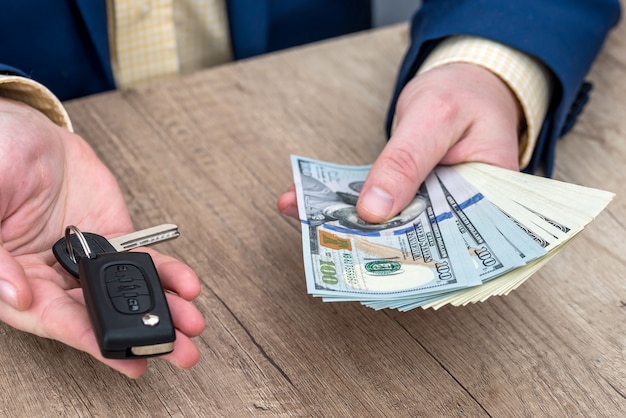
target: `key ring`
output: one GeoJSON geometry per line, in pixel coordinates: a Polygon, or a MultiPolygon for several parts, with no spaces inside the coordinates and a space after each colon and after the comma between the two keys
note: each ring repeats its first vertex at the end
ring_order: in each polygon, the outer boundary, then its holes
{"type": "Polygon", "coordinates": [[[71,231],[73,231],[77,237],[86,256],[91,259],[96,257],[95,253],[90,248],[85,237],[81,231],[77,227],[73,225],[68,225],[65,230],[65,238],[66,246],[70,259],[75,263],[77,262],[74,253],[71,241],[71,231]]]}

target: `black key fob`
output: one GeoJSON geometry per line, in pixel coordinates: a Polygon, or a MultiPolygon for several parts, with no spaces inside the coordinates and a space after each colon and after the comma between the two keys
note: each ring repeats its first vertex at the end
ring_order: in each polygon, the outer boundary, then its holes
{"type": "Polygon", "coordinates": [[[128,253],[107,253],[81,257],[78,261],[79,278],[82,286],[86,305],[102,355],[107,358],[136,358],[156,356],[171,352],[174,348],[175,332],[169,309],[159,277],[150,254],[129,251],[128,253]]]}

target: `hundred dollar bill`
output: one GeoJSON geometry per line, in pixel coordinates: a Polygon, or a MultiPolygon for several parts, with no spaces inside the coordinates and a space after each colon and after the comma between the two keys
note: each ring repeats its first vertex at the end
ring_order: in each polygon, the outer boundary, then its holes
{"type": "Polygon", "coordinates": [[[485,281],[503,274],[510,270],[520,267],[531,261],[544,255],[546,251],[542,245],[526,230],[504,214],[452,168],[443,166],[434,169],[447,200],[456,216],[462,233],[475,262],[479,269],[481,279],[485,281]]]}
{"type": "Polygon", "coordinates": [[[560,246],[578,233],[601,212],[614,197],[613,193],[601,190],[502,169],[484,164],[472,163],[465,163],[454,167],[455,171],[462,176],[529,235],[544,247],[549,252],[560,246]]]}
{"type": "MultiPolygon", "coordinates": [[[[411,297],[440,294],[477,285],[481,282],[455,221],[446,211],[436,211],[431,202],[430,193],[442,193],[440,188],[430,189],[423,185],[410,205],[397,216],[382,224],[369,224],[358,217],[355,205],[361,187],[371,166],[342,166],[292,155],[292,166],[298,201],[299,216],[302,224],[303,250],[308,292],[325,300],[390,300],[400,297],[411,297]]],[[[437,183],[434,172],[429,181],[433,184],[437,183]]]]}

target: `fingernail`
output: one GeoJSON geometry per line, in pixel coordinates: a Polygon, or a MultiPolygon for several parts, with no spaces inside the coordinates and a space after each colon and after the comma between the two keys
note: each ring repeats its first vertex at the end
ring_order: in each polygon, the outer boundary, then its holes
{"type": "Polygon", "coordinates": [[[5,281],[0,281],[0,300],[10,305],[11,307],[16,308],[17,304],[17,296],[15,287],[9,283],[5,281]]]}
{"type": "Polygon", "coordinates": [[[366,192],[361,198],[361,205],[364,209],[373,214],[382,218],[386,218],[392,209],[393,201],[393,197],[385,191],[377,187],[372,187],[366,191],[366,192]]]}

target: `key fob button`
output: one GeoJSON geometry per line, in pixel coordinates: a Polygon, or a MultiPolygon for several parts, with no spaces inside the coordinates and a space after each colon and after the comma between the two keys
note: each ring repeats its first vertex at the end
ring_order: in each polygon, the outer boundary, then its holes
{"type": "Polygon", "coordinates": [[[129,310],[133,312],[138,312],[140,309],[139,302],[137,299],[130,297],[132,298],[127,298],[127,302],[129,310]]]}
{"type": "Polygon", "coordinates": [[[115,297],[122,296],[127,293],[132,293],[144,295],[149,295],[150,293],[147,283],[142,279],[135,279],[137,280],[127,281],[108,282],[106,286],[110,297],[115,297]]]}
{"type": "Polygon", "coordinates": [[[111,298],[113,305],[117,311],[123,314],[133,314],[144,313],[150,310],[152,304],[151,299],[149,295],[138,295],[134,296],[120,296],[111,298]]]}
{"type": "Polygon", "coordinates": [[[107,267],[104,272],[104,277],[106,282],[121,281],[132,281],[136,279],[143,279],[143,276],[141,272],[136,266],[130,265],[112,265],[114,266],[107,267]]]}

